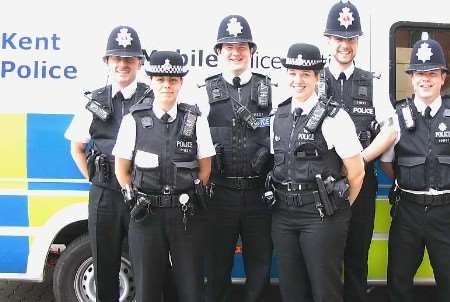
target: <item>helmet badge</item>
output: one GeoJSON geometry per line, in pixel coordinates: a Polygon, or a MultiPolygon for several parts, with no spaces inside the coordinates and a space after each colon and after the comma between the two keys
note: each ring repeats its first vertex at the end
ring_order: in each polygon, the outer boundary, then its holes
{"type": "Polygon", "coordinates": [[[342,12],[339,13],[339,16],[338,21],[339,21],[341,26],[343,26],[347,29],[349,26],[353,24],[354,19],[353,14],[348,7],[344,7],[343,9],[342,7],[342,12]]]}
{"type": "Polygon", "coordinates": [[[127,28],[121,28],[117,35],[116,41],[117,41],[119,46],[123,46],[125,48],[131,45],[131,41],[134,39],[131,37],[131,33],[129,33],[127,28]]]}
{"type": "Polygon", "coordinates": [[[431,57],[433,54],[430,48],[428,43],[425,42],[421,44],[420,48],[418,48],[416,55],[418,59],[424,63],[431,60],[431,57]]]}
{"type": "Polygon", "coordinates": [[[242,34],[242,30],[243,28],[240,22],[236,20],[238,19],[234,17],[230,19],[228,24],[227,25],[227,29],[226,29],[230,35],[232,35],[236,37],[239,35],[237,34],[242,34]]]}
{"type": "Polygon", "coordinates": [[[169,59],[166,59],[164,65],[162,65],[162,69],[165,71],[170,71],[172,68],[172,64],[171,64],[169,59]]]}

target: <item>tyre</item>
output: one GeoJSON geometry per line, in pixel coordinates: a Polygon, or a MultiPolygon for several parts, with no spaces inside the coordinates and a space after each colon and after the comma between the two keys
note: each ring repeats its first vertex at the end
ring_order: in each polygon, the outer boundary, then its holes
{"type": "MultiPolygon", "coordinates": [[[[95,283],[93,262],[88,235],[83,235],[69,244],[58,260],[55,267],[53,275],[53,291],[57,302],[95,302],[95,283]]],[[[120,285],[120,301],[132,301],[135,294],[134,280],[130,262],[128,259],[127,253],[123,252],[121,267],[119,275],[120,285]]]]}

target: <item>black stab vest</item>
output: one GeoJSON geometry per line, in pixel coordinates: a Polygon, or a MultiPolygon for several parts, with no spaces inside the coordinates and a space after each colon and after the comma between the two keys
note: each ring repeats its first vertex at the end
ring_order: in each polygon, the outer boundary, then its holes
{"type": "Polygon", "coordinates": [[[375,109],[373,105],[373,77],[371,73],[358,68],[355,68],[351,77],[345,81],[343,81],[343,86],[341,86],[341,80],[336,80],[328,68],[325,68],[327,85],[328,87],[327,96],[332,96],[335,101],[342,104],[344,108],[350,116],[355,124],[356,132],[364,149],[366,147],[373,141],[373,136],[370,141],[365,140],[367,131],[370,131],[370,123],[375,120],[375,109]]]}
{"type": "Polygon", "coordinates": [[[416,127],[414,131],[407,130],[404,123],[402,112],[398,103],[396,106],[396,111],[399,118],[401,133],[400,139],[395,148],[395,158],[394,163],[396,176],[399,186],[405,189],[425,191],[431,188],[438,190],[450,190],[450,98],[442,98],[442,105],[436,114],[431,120],[427,120],[418,112],[413,102],[411,102],[411,107],[416,117],[416,127]]]}
{"type": "Polygon", "coordinates": [[[92,92],[92,99],[94,99],[110,110],[111,116],[107,121],[103,121],[94,115],[89,131],[93,142],[94,149],[99,152],[106,155],[109,159],[113,160],[112,151],[115,144],[118,132],[123,116],[129,113],[130,107],[134,105],[136,102],[140,101],[149,87],[143,83],[138,83],[136,91],[130,99],[123,101],[118,100],[111,95],[111,85],[98,89],[92,92]]]}
{"type": "Polygon", "coordinates": [[[134,119],[136,124],[136,137],[135,152],[140,151],[151,153],[158,156],[158,167],[154,168],[144,168],[133,164],[133,184],[141,191],[151,194],[158,194],[162,192],[165,187],[170,187],[173,192],[178,193],[186,192],[193,189],[194,185],[194,180],[198,178],[197,143],[197,139],[194,128],[193,134],[191,138],[187,138],[182,136],[180,131],[183,125],[184,119],[188,111],[199,113],[196,106],[189,105],[181,103],[177,105],[177,116],[175,120],[169,123],[165,123],[156,117],[152,109],[152,104],[136,107],[132,113],[134,119]]]}
{"type": "MultiPolygon", "coordinates": [[[[220,74],[206,79],[206,87],[208,95],[210,107],[210,112],[208,118],[212,139],[214,144],[218,143],[222,145],[224,149],[224,169],[223,176],[237,176],[241,177],[258,176],[252,168],[250,164],[256,153],[261,148],[270,148],[269,141],[270,131],[271,93],[270,78],[264,76],[259,74],[253,73],[250,81],[240,88],[240,98],[237,88],[226,82],[220,74]],[[238,120],[233,110],[232,99],[238,100],[242,105],[246,106],[258,122],[258,127],[255,131],[238,120]],[[258,98],[261,85],[268,85],[268,106],[262,107],[258,105],[258,98]]],[[[217,175],[217,171],[213,168],[212,173],[213,177],[217,175]]]]}
{"type": "Polygon", "coordinates": [[[334,149],[328,150],[327,144],[321,130],[321,124],[314,133],[308,132],[304,127],[307,121],[307,115],[301,115],[295,122],[291,109],[291,105],[292,99],[288,100],[280,104],[274,118],[273,132],[274,162],[273,177],[276,182],[311,183],[315,182],[315,176],[320,173],[324,179],[331,175],[336,179],[341,179],[341,172],[342,162],[334,149]]]}

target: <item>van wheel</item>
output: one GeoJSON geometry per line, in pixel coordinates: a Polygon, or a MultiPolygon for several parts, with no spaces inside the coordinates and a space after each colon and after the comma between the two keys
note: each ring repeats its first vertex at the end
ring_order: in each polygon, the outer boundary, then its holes
{"type": "MultiPolygon", "coordinates": [[[[89,238],[86,234],[72,241],[61,255],[56,264],[53,275],[53,291],[57,302],[94,302],[96,295],[93,261],[89,242],[89,238]]],[[[128,259],[127,253],[122,252],[122,258],[119,276],[120,286],[120,301],[132,301],[135,295],[135,290],[133,274],[130,261],[128,259]]]]}

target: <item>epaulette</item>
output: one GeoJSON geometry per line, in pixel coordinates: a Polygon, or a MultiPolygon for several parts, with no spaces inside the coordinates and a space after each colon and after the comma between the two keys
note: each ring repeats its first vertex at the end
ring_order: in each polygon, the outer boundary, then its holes
{"type": "Polygon", "coordinates": [[[373,78],[373,74],[370,72],[359,68],[355,68],[355,76],[360,80],[372,80],[373,78]]]}
{"type": "Polygon", "coordinates": [[[396,109],[403,103],[407,102],[409,100],[408,98],[404,98],[406,99],[397,100],[394,105],[394,106],[396,109]]]}
{"type": "Polygon", "coordinates": [[[278,105],[278,108],[283,106],[291,104],[292,100],[292,98],[288,98],[288,99],[282,102],[278,105]]]}
{"type": "Polygon", "coordinates": [[[446,117],[450,117],[450,96],[448,95],[443,95],[442,97],[441,95],[442,101],[442,103],[444,107],[443,116],[446,117]]]}
{"type": "Polygon", "coordinates": [[[254,72],[252,72],[252,76],[253,75],[257,77],[267,79],[269,82],[271,79],[269,76],[254,72]]]}
{"type": "Polygon", "coordinates": [[[146,110],[151,110],[153,106],[153,103],[151,102],[140,102],[142,103],[137,103],[130,107],[129,111],[132,115],[133,114],[136,112],[146,110]]]}
{"type": "Polygon", "coordinates": [[[137,83],[136,92],[134,92],[138,95],[142,95],[143,94],[150,88],[147,84],[140,82],[137,83]]]}
{"type": "Polygon", "coordinates": [[[98,96],[103,94],[109,90],[110,92],[111,86],[112,85],[108,85],[103,87],[102,87],[94,90],[90,92],[91,96],[91,98],[94,98],[98,96]]]}
{"type": "Polygon", "coordinates": [[[221,76],[221,73],[217,74],[207,77],[205,80],[206,81],[212,80],[221,76]]]}
{"type": "Polygon", "coordinates": [[[180,103],[178,105],[178,110],[186,112],[188,111],[193,113],[198,116],[201,116],[201,113],[197,105],[198,104],[194,104],[180,103]]]}

